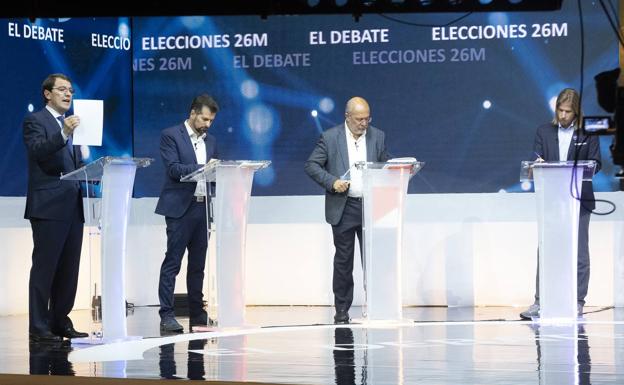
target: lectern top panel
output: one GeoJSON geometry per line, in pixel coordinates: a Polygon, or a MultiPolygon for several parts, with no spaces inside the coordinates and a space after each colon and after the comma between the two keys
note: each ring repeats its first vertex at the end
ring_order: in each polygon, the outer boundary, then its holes
{"type": "Polygon", "coordinates": [[[60,179],[65,180],[83,180],[96,181],[101,180],[106,165],[134,165],[138,168],[149,166],[153,160],[152,158],[115,157],[111,156],[106,156],[97,159],[78,169],[66,174],[61,175],[60,179]]]}
{"type": "Polygon", "coordinates": [[[398,169],[411,168],[411,173],[414,174],[420,170],[424,166],[425,162],[416,161],[415,159],[410,161],[403,161],[398,159],[396,160],[391,160],[387,162],[357,162],[353,165],[359,169],[398,169]]]}
{"type": "Polygon", "coordinates": [[[268,167],[271,163],[271,161],[265,160],[256,161],[254,160],[231,160],[229,161],[220,161],[217,166],[220,167],[230,167],[245,168],[262,169],[268,167]]]}
{"type": "Polygon", "coordinates": [[[223,168],[246,168],[253,169],[254,171],[268,167],[272,161],[264,160],[226,160],[228,161],[212,159],[202,167],[194,172],[184,176],[179,180],[182,182],[213,182],[216,178],[216,168],[220,167],[223,168]]]}
{"type": "Polygon", "coordinates": [[[553,162],[522,161],[521,164],[520,182],[533,181],[533,169],[537,168],[544,169],[560,169],[576,167],[579,168],[583,168],[582,177],[584,181],[591,181],[595,172],[596,166],[596,160],[582,160],[578,161],[551,161],[553,162]]]}
{"type": "Polygon", "coordinates": [[[572,161],[568,161],[540,162],[526,162],[533,167],[540,167],[549,168],[578,166],[587,167],[595,167],[596,163],[596,160],[580,160],[576,162],[572,161]]]}

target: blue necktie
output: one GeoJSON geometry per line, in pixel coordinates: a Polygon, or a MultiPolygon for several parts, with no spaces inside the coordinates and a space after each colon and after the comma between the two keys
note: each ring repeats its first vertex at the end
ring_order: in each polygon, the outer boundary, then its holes
{"type": "MultiPolygon", "coordinates": [[[[66,145],[71,156],[74,157],[73,145],[72,136],[70,135],[67,140],[66,145]]],[[[65,116],[61,115],[57,117],[57,119],[60,123],[61,127],[61,131],[63,129],[64,121],[64,117],[65,116]]]]}

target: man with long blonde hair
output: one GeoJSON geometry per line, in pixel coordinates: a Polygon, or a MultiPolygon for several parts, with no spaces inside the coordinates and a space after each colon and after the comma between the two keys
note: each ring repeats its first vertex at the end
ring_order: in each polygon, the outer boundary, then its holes
{"type": "MultiPolygon", "coordinates": [[[[597,164],[595,172],[599,172],[601,165],[600,149],[598,137],[585,135],[579,127],[582,121],[582,114],[579,95],[574,89],[566,88],[559,93],[556,102],[554,118],[551,122],[538,127],[535,138],[534,151],[537,161],[556,161],[595,160],[597,164]]],[[[577,271],[577,305],[578,317],[582,315],[588,288],[590,269],[588,235],[590,216],[595,207],[595,198],[591,181],[583,181],[580,203],[578,242],[577,271]]],[[[519,314],[522,319],[531,319],[539,316],[539,271],[536,278],[535,301],[528,309],[519,314]]]]}

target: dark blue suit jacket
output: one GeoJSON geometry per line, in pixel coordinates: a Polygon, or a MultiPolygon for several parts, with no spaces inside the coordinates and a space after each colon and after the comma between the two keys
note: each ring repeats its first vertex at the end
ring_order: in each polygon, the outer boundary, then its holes
{"type": "MultiPolygon", "coordinates": [[[[601,159],[599,141],[598,136],[588,135],[584,135],[581,130],[576,130],[573,135],[567,155],[567,160],[572,162],[575,158],[578,160],[595,160],[597,164],[595,172],[597,173],[601,167],[601,159]]],[[[558,126],[551,123],[547,123],[538,127],[535,138],[534,149],[535,154],[540,156],[546,161],[559,161],[558,126]]],[[[592,211],[595,207],[593,186],[591,181],[583,182],[581,197],[584,206],[592,211]]]]}
{"type": "MultiPolygon", "coordinates": [[[[161,134],[160,151],[165,169],[165,179],[155,212],[158,214],[173,218],[181,218],[192,203],[197,183],[180,182],[180,178],[202,167],[197,162],[193,145],[184,124],[180,124],[163,130],[161,134]]],[[[216,141],[212,135],[207,134],[204,139],[206,150],[206,160],[217,158],[216,141]]]]}
{"type": "MultiPolygon", "coordinates": [[[[46,108],[26,116],[23,125],[23,135],[28,157],[28,189],[24,218],[29,219],[34,218],[56,220],[71,220],[75,214],[77,199],[81,198],[80,184],[76,181],[67,181],[59,179],[61,175],[73,171],[82,164],[81,154],[78,146],[74,146],[74,160],[61,134],[61,128],[59,123],[46,108]]],[[[81,203],[79,205],[80,215],[83,216],[81,203]]]]}
{"type": "MultiPolygon", "coordinates": [[[[305,164],[304,169],[308,175],[326,190],[325,209],[326,221],[332,225],[336,225],[340,222],[347,199],[347,193],[338,193],[333,190],[333,183],[349,169],[349,158],[344,123],[322,133],[313,151],[305,164]]],[[[372,162],[386,162],[390,157],[386,149],[384,132],[370,125],[366,132],[366,139],[367,161],[372,162]]]]}

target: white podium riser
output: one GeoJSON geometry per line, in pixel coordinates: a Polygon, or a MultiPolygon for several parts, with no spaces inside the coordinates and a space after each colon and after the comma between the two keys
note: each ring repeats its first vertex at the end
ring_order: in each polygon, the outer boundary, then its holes
{"type": "Polygon", "coordinates": [[[217,235],[216,246],[217,304],[217,318],[220,327],[236,327],[243,326],[245,322],[245,254],[248,208],[255,169],[239,168],[217,167],[216,178],[218,182],[215,210],[215,218],[217,235]]]}
{"type": "Polygon", "coordinates": [[[402,286],[401,275],[402,245],[404,217],[403,213],[410,173],[406,170],[364,169],[363,174],[363,224],[366,300],[366,319],[371,320],[402,320],[402,286]]]}
{"type": "Polygon", "coordinates": [[[127,337],[126,319],[125,288],[126,235],[128,223],[131,196],[136,169],[136,164],[109,164],[104,167],[104,173],[102,179],[102,242],[101,273],[102,287],[102,332],[107,340],[127,337]]]}
{"type": "Polygon", "coordinates": [[[534,168],[534,175],[536,199],[538,208],[539,250],[539,280],[540,320],[545,321],[559,319],[577,319],[577,268],[578,234],[580,202],[572,196],[571,192],[580,197],[582,185],[582,167],[578,167],[576,173],[579,177],[575,179],[576,187],[571,185],[573,174],[573,168],[534,168]]]}

